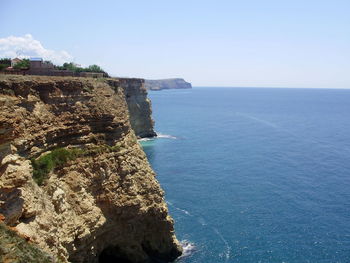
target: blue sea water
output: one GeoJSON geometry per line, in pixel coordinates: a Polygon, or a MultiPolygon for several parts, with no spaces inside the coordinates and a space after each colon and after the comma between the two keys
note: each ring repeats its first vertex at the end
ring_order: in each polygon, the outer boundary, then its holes
{"type": "Polygon", "coordinates": [[[168,90],[148,93],[153,105],[153,116],[156,122],[156,130],[162,135],[158,139],[141,142],[165,192],[170,212],[175,221],[176,234],[186,248],[185,256],[177,261],[183,263],[257,262],[350,262],[350,90],[242,88],[195,88],[191,90],[168,90]]]}

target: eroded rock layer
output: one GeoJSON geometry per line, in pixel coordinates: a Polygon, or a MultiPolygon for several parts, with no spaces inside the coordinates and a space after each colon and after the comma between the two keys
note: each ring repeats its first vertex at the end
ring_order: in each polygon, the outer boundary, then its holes
{"type": "MultiPolygon", "coordinates": [[[[102,262],[111,258],[121,262],[151,262],[155,260],[172,261],[182,252],[174,234],[173,222],[168,213],[162,191],[130,125],[128,107],[125,97],[144,98],[144,93],[137,95],[137,88],[125,91],[127,79],[119,80],[114,79],[101,81],[90,79],[39,77],[0,76],[0,213],[4,215],[6,224],[15,227],[20,234],[26,236],[44,250],[63,261],[82,262],[102,262]],[[43,184],[39,186],[33,179],[33,167],[30,160],[44,156],[58,148],[71,150],[78,149],[81,154],[74,159],[56,166],[47,174],[43,184]]],[[[135,87],[137,80],[130,80],[130,86],[135,87]]]]}
{"type": "Polygon", "coordinates": [[[119,78],[117,79],[109,80],[109,85],[116,87],[122,87],[124,91],[127,104],[130,115],[130,122],[133,129],[136,135],[141,138],[146,137],[152,137],[156,136],[154,129],[154,122],[151,117],[152,113],[151,104],[150,100],[147,97],[147,90],[145,87],[145,81],[142,79],[135,79],[119,78]]]}

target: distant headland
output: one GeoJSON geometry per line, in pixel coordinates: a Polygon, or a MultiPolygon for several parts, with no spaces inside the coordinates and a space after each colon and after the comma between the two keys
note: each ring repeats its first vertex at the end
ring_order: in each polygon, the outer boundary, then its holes
{"type": "Polygon", "coordinates": [[[192,88],[192,87],[191,83],[185,81],[184,79],[180,78],[170,78],[170,79],[150,80],[145,80],[145,87],[150,90],[154,90],[173,89],[188,89],[192,88]]]}

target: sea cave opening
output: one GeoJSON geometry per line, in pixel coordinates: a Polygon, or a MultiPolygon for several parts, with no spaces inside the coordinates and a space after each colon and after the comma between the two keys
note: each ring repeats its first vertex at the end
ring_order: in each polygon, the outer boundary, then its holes
{"type": "Polygon", "coordinates": [[[127,257],[123,255],[118,247],[106,247],[100,254],[98,260],[99,263],[132,263],[131,261],[126,258],[127,257]]]}

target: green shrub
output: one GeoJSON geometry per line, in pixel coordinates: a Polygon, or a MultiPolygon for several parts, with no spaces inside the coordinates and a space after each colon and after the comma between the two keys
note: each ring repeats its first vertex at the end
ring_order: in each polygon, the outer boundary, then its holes
{"type": "Polygon", "coordinates": [[[29,59],[21,59],[23,60],[17,63],[12,67],[15,69],[26,69],[30,67],[30,64],[29,59]]]}
{"type": "Polygon", "coordinates": [[[10,66],[7,66],[9,65],[4,64],[0,64],[0,71],[5,69],[10,66]]]}
{"type": "Polygon", "coordinates": [[[4,64],[8,66],[11,66],[11,59],[9,58],[0,58],[0,64],[4,64]]]}
{"type": "Polygon", "coordinates": [[[84,68],[76,65],[75,63],[71,62],[69,63],[65,63],[61,66],[56,66],[55,65],[56,69],[65,70],[69,70],[75,72],[73,73],[87,72],[104,73],[108,76],[107,72],[106,72],[99,66],[95,64],[84,68]]]}
{"type": "Polygon", "coordinates": [[[51,171],[57,167],[62,166],[68,162],[68,161],[76,159],[80,154],[81,150],[77,149],[72,149],[58,148],[49,153],[44,155],[37,159],[32,159],[33,173],[33,178],[37,183],[38,185],[42,185],[42,184],[47,177],[47,176],[51,171]]]}
{"type": "Polygon", "coordinates": [[[11,59],[7,58],[0,58],[0,71],[5,69],[6,68],[11,66],[11,59]]]}
{"type": "Polygon", "coordinates": [[[76,158],[84,156],[91,156],[101,154],[107,152],[115,152],[120,150],[120,146],[118,145],[111,146],[105,144],[87,149],[81,149],[73,148],[75,149],[62,148],[58,148],[42,156],[37,159],[31,159],[33,170],[33,179],[38,185],[42,185],[47,178],[49,173],[57,167],[61,167],[65,165],[69,161],[75,160],[76,158]]]}

